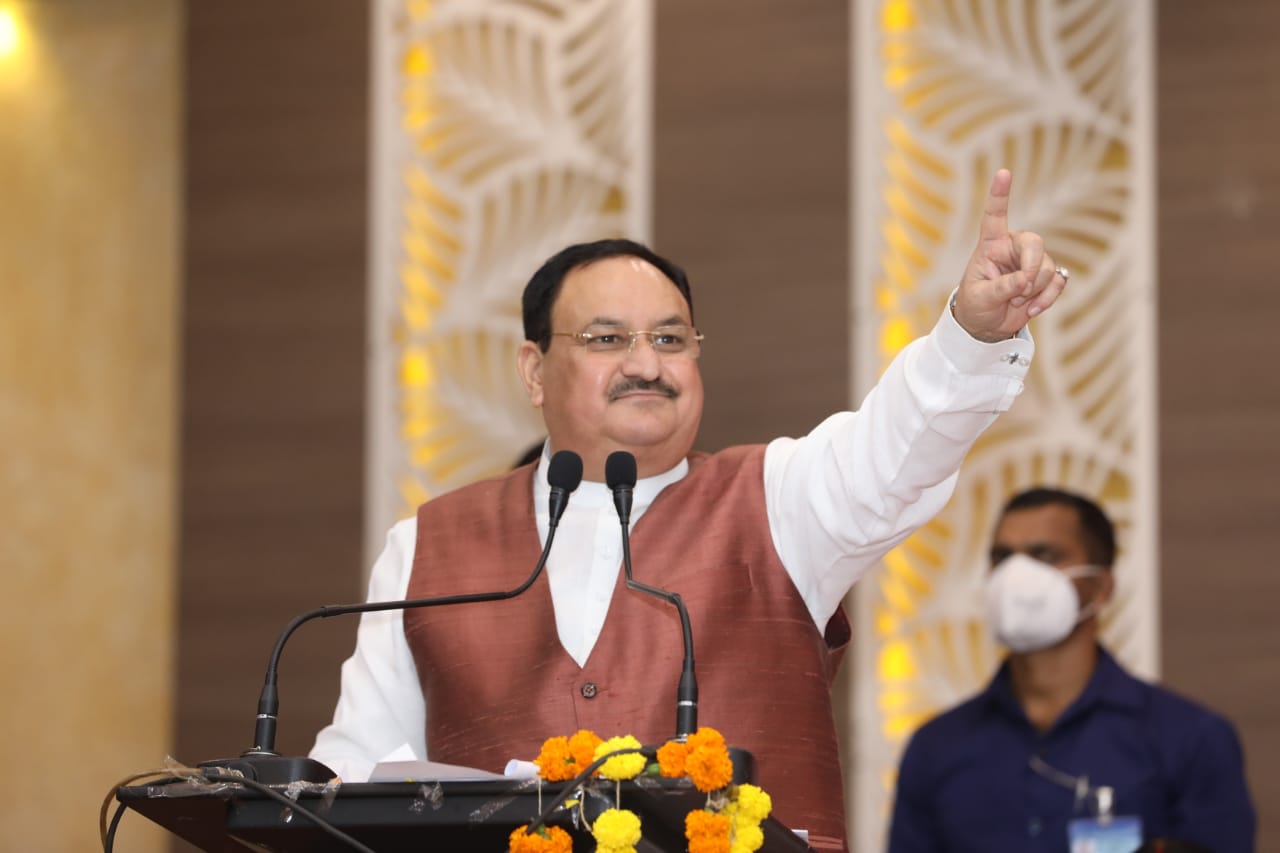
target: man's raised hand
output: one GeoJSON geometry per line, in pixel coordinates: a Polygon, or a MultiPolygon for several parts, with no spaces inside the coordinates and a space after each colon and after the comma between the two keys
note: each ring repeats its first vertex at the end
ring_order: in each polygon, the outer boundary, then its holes
{"type": "Polygon", "coordinates": [[[976,339],[989,342],[1004,340],[1016,335],[1030,319],[1050,307],[1062,292],[1069,276],[1065,268],[1058,267],[1045,251],[1043,238],[1033,232],[1011,231],[1008,226],[1009,191],[1013,179],[1007,169],[1000,169],[993,178],[981,221],[978,243],[968,262],[955,299],[954,312],[958,323],[976,339]]]}

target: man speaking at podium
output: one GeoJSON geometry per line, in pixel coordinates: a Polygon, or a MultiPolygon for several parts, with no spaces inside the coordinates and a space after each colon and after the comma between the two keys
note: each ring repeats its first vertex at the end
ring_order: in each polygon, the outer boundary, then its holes
{"type": "Polygon", "coordinates": [[[419,758],[498,771],[511,758],[532,759],[546,738],[590,728],[602,737],[630,734],[649,745],[670,740],[684,644],[675,607],[623,584],[620,519],[605,479],[606,459],[617,450],[633,453],[637,472],[631,512],[635,580],[680,595],[692,625],[703,721],[755,756],[758,783],[773,796],[773,815],[821,849],[846,850],[841,771],[831,701],[832,679],[851,634],[841,601],[867,568],[942,508],[952,492],[956,472],[973,441],[1020,392],[1034,346],[1025,325],[1060,296],[1069,274],[1046,254],[1041,237],[1007,227],[1010,174],[1002,169],[993,179],[975,247],[950,304],[930,333],[903,349],[857,411],[834,413],[805,436],[707,454],[692,451],[704,404],[691,293],[683,270],[643,246],[619,239],[572,246],[552,257],[533,275],[522,297],[525,338],[516,365],[532,405],[541,409],[549,436],[541,461],[431,500],[393,528],[371,574],[371,601],[511,590],[530,574],[550,528],[547,470],[551,454],[569,449],[582,457],[585,478],[566,508],[542,576],[522,595],[502,601],[365,614],[354,653],[342,668],[342,688],[332,724],[320,732],[311,754],[350,781],[362,781],[377,761],[406,743],[419,758]]]}

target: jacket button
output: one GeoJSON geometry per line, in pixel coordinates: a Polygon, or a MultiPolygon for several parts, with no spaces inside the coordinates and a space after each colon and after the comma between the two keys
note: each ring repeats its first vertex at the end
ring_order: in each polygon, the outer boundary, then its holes
{"type": "Polygon", "coordinates": [[[581,686],[580,691],[582,696],[587,699],[591,699],[596,697],[598,690],[597,685],[592,682],[586,682],[581,686]]]}

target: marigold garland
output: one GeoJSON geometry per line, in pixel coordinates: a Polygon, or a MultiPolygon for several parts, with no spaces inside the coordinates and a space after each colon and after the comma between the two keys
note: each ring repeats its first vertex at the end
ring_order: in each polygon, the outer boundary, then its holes
{"type": "Polygon", "coordinates": [[[661,775],[670,778],[678,778],[685,775],[684,769],[688,750],[687,744],[679,741],[669,741],[657,750],[657,757],[661,775]]]}
{"type": "Polygon", "coordinates": [[[612,853],[633,853],[641,838],[641,822],[636,814],[628,810],[612,808],[601,813],[596,819],[591,828],[591,832],[597,843],[597,853],[605,851],[612,853]]]}
{"type": "Polygon", "coordinates": [[[764,835],[759,825],[748,825],[739,827],[734,823],[731,833],[730,853],[753,853],[761,848],[764,842],[764,835]]]}
{"type": "MultiPolygon", "coordinates": [[[[688,777],[697,789],[709,794],[707,807],[689,812],[685,822],[688,853],[753,853],[763,845],[764,837],[760,825],[769,815],[773,804],[769,795],[753,784],[731,785],[733,769],[723,735],[714,729],[704,727],[689,736],[685,742],[669,741],[657,750],[657,770],[666,778],[688,777]]],[[[615,751],[641,749],[639,741],[629,735],[604,741],[588,730],[581,730],[570,738],[554,737],[545,741],[536,762],[543,781],[563,781],[573,779],[593,762],[615,751]]],[[[599,853],[633,853],[642,836],[639,816],[628,810],[612,807],[597,817],[591,828],[599,853]]],[[[543,827],[529,835],[523,826],[510,835],[509,853],[571,853],[572,838],[560,827],[543,827]]],[[[615,781],[632,779],[644,772],[649,761],[638,751],[608,758],[594,774],[615,781]]]]}
{"type": "Polygon", "coordinates": [[[572,853],[572,838],[566,830],[556,826],[543,826],[531,833],[527,833],[527,827],[521,826],[512,832],[509,837],[509,853],[572,853]]]}
{"type": "MultiPolygon", "coordinates": [[[[639,752],[615,756],[605,761],[597,771],[599,776],[615,781],[633,779],[643,771],[647,765],[647,758],[639,752]]],[[[597,760],[613,752],[631,749],[638,750],[643,746],[634,736],[627,735],[609,739],[596,747],[593,760],[597,760]]]]}
{"type": "Polygon", "coordinates": [[[689,843],[687,853],[729,853],[731,822],[729,818],[724,815],[704,810],[693,810],[686,815],[686,837],[689,843]]]}
{"type": "Polygon", "coordinates": [[[708,727],[700,727],[696,732],[690,735],[687,740],[687,747],[690,752],[703,748],[716,749],[727,749],[725,738],[718,730],[708,727]]]}
{"type": "Polygon", "coordinates": [[[733,775],[732,763],[724,746],[717,748],[702,746],[689,751],[685,764],[686,774],[698,790],[709,793],[725,787],[732,781],[733,775]]]}
{"type": "Polygon", "coordinates": [[[698,790],[709,793],[725,787],[732,781],[733,769],[723,737],[717,730],[707,727],[702,727],[688,737],[685,743],[669,742],[658,750],[658,762],[662,776],[673,778],[688,776],[698,790]]]}
{"type": "Polygon", "coordinates": [[[735,817],[740,815],[745,822],[758,824],[768,817],[772,808],[772,801],[770,795],[754,784],[742,784],[737,786],[735,801],[731,805],[735,817]]]}
{"type": "Polygon", "coordinates": [[[568,739],[568,747],[578,767],[575,775],[594,761],[596,750],[602,742],[601,738],[593,732],[585,729],[578,731],[568,739]]]}
{"type": "Polygon", "coordinates": [[[548,781],[564,781],[573,778],[580,771],[569,748],[567,737],[560,736],[550,738],[545,741],[538,756],[533,762],[538,766],[540,776],[548,781]]]}
{"type": "Polygon", "coordinates": [[[594,761],[595,753],[602,741],[598,736],[587,730],[580,730],[569,738],[562,736],[549,738],[544,742],[540,752],[534,763],[539,767],[539,776],[547,781],[567,781],[572,779],[594,761]]]}

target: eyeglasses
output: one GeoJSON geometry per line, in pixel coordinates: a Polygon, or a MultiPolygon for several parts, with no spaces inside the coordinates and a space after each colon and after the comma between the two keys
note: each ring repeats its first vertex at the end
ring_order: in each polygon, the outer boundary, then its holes
{"type": "Polygon", "coordinates": [[[700,343],[705,336],[689,325],[672,325],[662,326],[650,331],[632,331],[618,326],[593,324],[581,332],[552,332],[551,337],[561,336],[570,338],[591,353],[616,354],[632,352],[638,338],[646,336],[654,350],[661,355],[681,355],[697,358],[700,353],[700,343]]]}

